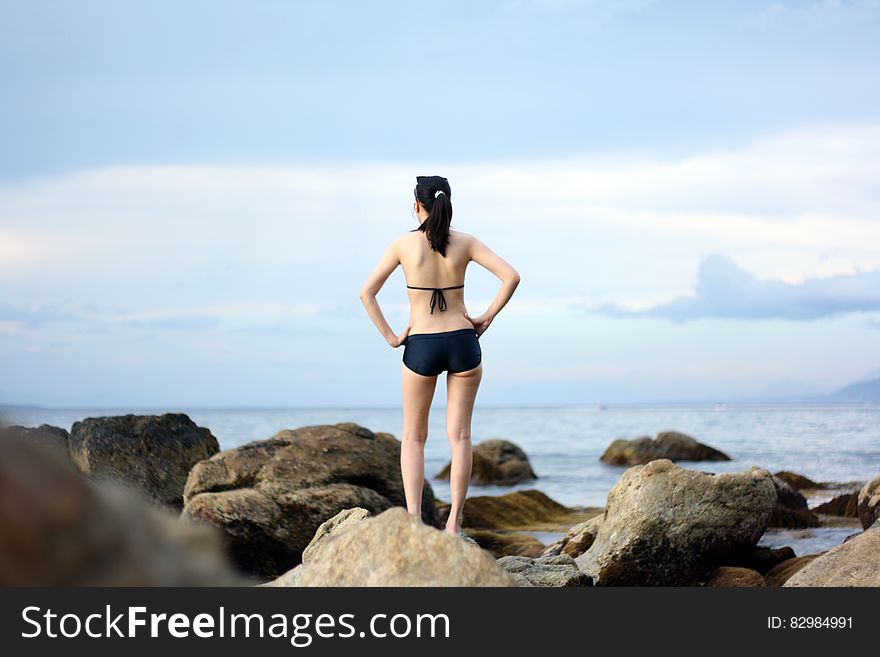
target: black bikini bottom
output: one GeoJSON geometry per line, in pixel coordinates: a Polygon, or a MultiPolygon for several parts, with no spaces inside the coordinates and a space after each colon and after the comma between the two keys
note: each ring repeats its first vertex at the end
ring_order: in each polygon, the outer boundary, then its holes
{"type": "Polygon", "coordinates": [[[445,370],[454,373],[470,370],[478,366],[481,362],[482,355],[478,335],[472,327],[443,332],[409,334],[404,342],[403,363],[411,370],[421,375],[430,376],[438,375],[445,370]]]}

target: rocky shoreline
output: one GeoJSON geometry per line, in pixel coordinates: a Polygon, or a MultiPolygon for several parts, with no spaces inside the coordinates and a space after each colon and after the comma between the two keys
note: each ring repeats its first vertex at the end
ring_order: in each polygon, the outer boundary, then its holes
{"type": "MultiPolygon", "coordinates": [[[[0,585],[472,586],[880,586],[880,475],[869,482],[815,482],[793,472],[769,472],[755,464],[741,472],[712,473],[678,466],[675,461],[728,461],[731,457],[678,431],[661,431],[656,438],[614,439],[600,458],[605,463],[628,466],[609,492],[605,507],[566,507],[534,488],[497,496],[472,496],[466,501],[463,526],[471,541],[442,532],[449,505],[436,497],[426,480],[420,519],[407,514],[399,467],[400,443],[394,436],[349,422],[282,430],[270,438],[221,451],[216,437],[181,412],[159,415],[124,415],[87,418],[70,427],[0,427],[0,497],[17,501],[0,509],[0,585]],[[831,550],[796,556],[792,547],[766,548],[757,543],[768,528],[805,529],[851,523],[854,531],[831,550]],[[547,546],[529,532],[556,532],[563,537],[547,546]],[[811,508],[807,499],[819,494],[829,499],[811,508]]],[[[493,439],[474,444],[473,484],[510,485],[539,480],[524,451],[510,441],[493,439]]],[[[434,478],[448,478],[448,465],[434,478]]]]}

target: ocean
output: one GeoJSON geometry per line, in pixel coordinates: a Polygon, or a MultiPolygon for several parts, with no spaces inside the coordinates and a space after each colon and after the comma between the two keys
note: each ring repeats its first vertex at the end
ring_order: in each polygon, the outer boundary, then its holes
{"type": "MultiPolygon", "coordinates": [[[[477,402],[472,419],[473,444],[492,437],[513,441],[525,451],[539,479],[515,486],[471,486],[468,495],[500,495],[516,490],[536,488],[565,505],[604,506],[608,492],[625,468],[599,462],[600,455],[614,438],[633,438],[669,430],[681,431],[731,456],[732,462],[678,462],[681,466],[709,472],[741,471],[754,464],[774,472],[787,469],[820,482],[867,481],[880,474],[880,404],[727,404],[720,409],[713,404],[641,404],[596,406],[484,407],[477,402]]],[[[164,408],[62,409],[13,407],[4,411],[7,422],[33,427],[44,423],[70,429],[73,422],[88,417],[129,413],[146,414],[185,412],[197,425],[210,428],[223,450],[270,437],[280,430],[311,425],[353,421],[376,432],[383,431],[401,438],[402,414],[400,407],[278,408],[164,408]]],[[[449,500],[449,483],[432,479],[450,459],[444,423],[445,407],[437,405],[431,409],[425,455],[426,477],[438,498],[449,500]]],[[[798,555],[836,545],[856,529],[827,527],[797,532],[768,531],[761,545],[792,545],[798,555]]],[[[546,542],[555,537],[541,533],[540,538],[546,542]]],[[[811,497],[810,506],[825,500],[811,497]]]]}

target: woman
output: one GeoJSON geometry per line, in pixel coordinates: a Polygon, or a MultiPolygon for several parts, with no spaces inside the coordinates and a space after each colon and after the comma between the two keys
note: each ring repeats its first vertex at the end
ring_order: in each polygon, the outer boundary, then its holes
{"type": "Polygon", "coordinates": [[[465,537],[461,529],[462,515],[472,468],[471,421],[475,398],[482,376],[482,355],[479,339],[511,297],[520,281],[519,273],[474,236],[449,228],[452,217],[451,190],[447,179],[439,176],[417,176],[414,207],[419,227],[401,235],[392,242],[361,290],[360,297],[372,321],[394,349],[404,344],[402,371],[403,423],[401,467],[408,512],[420,518],[424,478],[424,446],[428,433],[428,418],[438,374],[446,370],[447,390],[446,429],[452,452],[450,479],[451,505],[445,528],[447,532],[465,537]],[[402,266],[406,279],[410,304],[410,320],[407,328],[397,336],[385,319],[375,297],[398,265],[402,266]],[[463,289],[466,268],[470,260],[480,264],[503,281],[498,294],[484,314],[472,318],[465,307],[463,289]]]}

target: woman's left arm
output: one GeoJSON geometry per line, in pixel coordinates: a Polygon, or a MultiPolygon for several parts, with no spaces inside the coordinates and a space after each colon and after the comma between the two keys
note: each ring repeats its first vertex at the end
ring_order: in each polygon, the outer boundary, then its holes
{"type": "Polygon", "coordinates": [[[387,322],[379,306],[376,296],[388,278],[400,263],[398,248],[398,239],[394,240],[383,255],[378,265],[368,278],[361,289],[359,296],[371,319],[391,347],[399,347],[404,341],[412,325],[411,324],[398,336],[387,322]]]}

